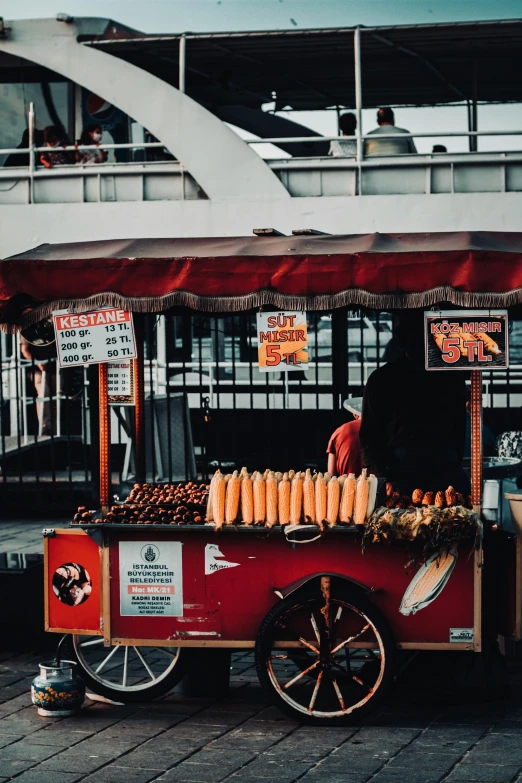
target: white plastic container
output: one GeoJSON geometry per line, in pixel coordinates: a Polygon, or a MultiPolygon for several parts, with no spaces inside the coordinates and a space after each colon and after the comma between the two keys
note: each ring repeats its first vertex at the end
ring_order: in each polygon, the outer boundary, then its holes
{"type": "Polygon", "coordinates": [[[522,491],[518,493],[505,493],[504,497],[509,500],[513,524],[513,528],[515,532],[522,534],[522,491]]]}

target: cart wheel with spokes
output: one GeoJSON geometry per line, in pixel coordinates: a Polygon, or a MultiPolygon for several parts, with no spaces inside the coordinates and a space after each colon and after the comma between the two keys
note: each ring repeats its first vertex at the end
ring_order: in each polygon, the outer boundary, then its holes
{"type": "Polygon", "coordinates": [[[101,696],[123,703],[149,701],[164,695],[177,685],[187,670],[189,650],[182,648],[122,645],[105,647],[101,637],[78,635],[71,635],[67,641],[71,658],[77,661],[81,675],[88,687],[101,696]]]}
{"type": "Polygon", "coordinates": [[[273,703],[297,721],[319,725],[337,725],[350,722],[372,710],[384,694],[393,676],[395,652],[395,641],[387,622],[381,613],[361,591],[337,581],[331,587],[329,577],[323,577],[320,589],[309,587],[285,598],[270,611],[263,622],[258,634],[255,651],[257,672],[261,685],[269,691],[273,703]]]}

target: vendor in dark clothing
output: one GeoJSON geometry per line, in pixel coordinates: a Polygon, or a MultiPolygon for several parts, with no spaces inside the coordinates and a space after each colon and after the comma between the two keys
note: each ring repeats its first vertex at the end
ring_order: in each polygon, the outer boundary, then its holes
{"type": "Polygon", "coordinates": [[[399,338],[404,351],[401,357],[388,363],[371,374],[365,387],[360,438],[363,465],[372,472],[393,482],[401,493],[409,494],[416,488],[427,490],[444,490],[451,485],[464,494],[469,493],[469,482],[462,469],[462,463],[466,426],[466,391],[464,374],[459,372],[426,371],[424,366],[423,313],[409,312],[400,317],[399,338]]]}

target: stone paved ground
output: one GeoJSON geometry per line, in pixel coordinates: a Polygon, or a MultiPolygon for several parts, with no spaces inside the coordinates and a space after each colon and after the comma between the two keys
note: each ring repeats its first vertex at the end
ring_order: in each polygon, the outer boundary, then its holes
{"type": "Polygon", "coordinates": [[[418,691],[414,699],[398,692],[363,725],[346,728],[303,727],[290,721],[268,704],[252,669],[252,654],[240,653],[233,656],[232,685],[228,698],[217,701],[188,698],[173,694],[150,704],[123,707],[87,701],[79,717],[59,719],[40,718],[30,703],[29,685],[41,656],[33,654],[16,654],[0,652],[0,781],[15,779],[19,783],[147,783],[154,780],[169,783],[252,783],[257,780],[272,783],[437,783],[464,783],[469,780],[484,783],[522,783],[522,679],[519,668],[514,671],[514,687],[510,700],[470,705],[442,706],[433,699],[427,702],[418,691]]]}

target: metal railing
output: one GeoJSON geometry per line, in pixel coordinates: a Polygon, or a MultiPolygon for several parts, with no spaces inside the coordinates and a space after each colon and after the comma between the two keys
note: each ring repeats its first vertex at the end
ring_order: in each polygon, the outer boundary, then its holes
{"type": "MultiPolygon", "coordinates": [[[[342,404],[348,395],[361,396],[369,374],[392,356],[393,317],[387,313],[360,314],[341,309],[331,314],[308,314],[310,362],[306,370],[289,373],[260,373],[257,362],[257,341],[254,314],[217,317],[190,315],[135,316],[137,331],[143,338],[145,395],[153,408],[155,398],[167,410],[180,393],[188,400],[198,472],[206,475],[215,465],[255,461],[256,465],[323,465],[328,437],[348,417],[342,404]]],[[[0,338],[0,496],[5,510],[43,503],[69,510],[80,502],[95,503],[97,466],[97,367],[60,370],[53,359],[26,359],[21,355],[19,337],[2,334],[0,338]],[[49,367],[49,382],[42,376],[34,384],[38,366],[49,367]]],[[[509,429],[522,429],[522,330],[515,324],[509,346],[514,363],[508,371],[484,372],[484,403],[496,434],[509,429]]],[[[114,406],[112,410],[112,455],[114,492],[122,482],[131,479],[133,445],[132,410],[114,406]]],[[[169,455],[178,446],[168,435],[169,455]]]]}

